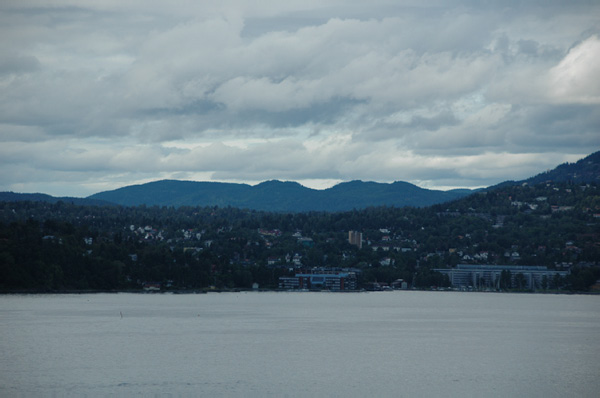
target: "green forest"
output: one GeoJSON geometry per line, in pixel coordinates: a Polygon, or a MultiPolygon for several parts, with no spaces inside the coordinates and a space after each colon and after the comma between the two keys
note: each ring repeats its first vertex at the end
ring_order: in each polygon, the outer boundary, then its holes
{"type": "MultiPolygon", "coordinates": [[[[542,183],[503,186],[473,194],[460,200],[424,208],[375,207],[345,212],[276,213],[227,207],[87,206],[61,201],[54,203],[30,201],[0,202],[0,290],[6,292],[113,291],[140,291],[146,283],[160,283],[161,290],[186,291],[213,289],[249,289],[254,283],[265,289],[277,289],[279,277],[317,268],[351,269],[357,273],[359,289],[373,282],[391,283],[402,278],[411,288],[422,289],[448,286],[448,280],[432,269],[453,267],[460,264],[540,265],[570,271],[569,276],[552,288],[565,291],[588,291],[600,277],[600,190],[598,184],[542,183]],[[348,242],[348,231],[361,231],[363,238],[362,249],[348,242]]],[[[519,287],[503,284],[503,290],[515,290],[519,287]]]]}

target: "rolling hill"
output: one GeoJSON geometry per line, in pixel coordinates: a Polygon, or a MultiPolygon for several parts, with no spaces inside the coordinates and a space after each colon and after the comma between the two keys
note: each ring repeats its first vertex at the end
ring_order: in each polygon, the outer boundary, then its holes
{"type": "Polygon", "coordinates": [[[92,195],[89,199],[100,200],[126,206],[147,205],[170,206],[228,206],[258,210],[285,212],[324,211],[342,211],[382,205],[400,207],[406,206],[423,207],[464,197],[473,191],[467,190],[440,191],[423,189],[405,182],[396,182],[391,184],[356,181],[345,182],[324,190],[317,190],[305,187],[295,182],[267,181],[254,186],[243,184],[165,180],[125,187],[92,195]]]}
{"type": "MultiPolygon", "coordinates": [[[[412,207],[425,207],[466,197],[475,191],[464,189],[445,191],[424,189],[406,182],[383,183],[356,181],[345,182],[323,190],[317,190],[305,187],[295,182],[271,180],[253,186],[246,184],[168,180],[161,180],[144,184],[127,186],[113,190],[100,192],[85,198],[58,197],[42,194],[22,194],[10,192],[0,192],[0,201],[41,201],[54,203],[60,201],[83,205],[109,205],[136,206],[140,205],[157,206],[205,206],[234,207],[277,212],[344,211],[375,206],[412,207]]],[[[553,169],[521,181],[509,181],[487,188],[488,191],[502,186],[526,184],[533,185],[547,181],[560,182],[587,183],[600,181],[600,150],[574,163],[562,164],[553,169]]]]}

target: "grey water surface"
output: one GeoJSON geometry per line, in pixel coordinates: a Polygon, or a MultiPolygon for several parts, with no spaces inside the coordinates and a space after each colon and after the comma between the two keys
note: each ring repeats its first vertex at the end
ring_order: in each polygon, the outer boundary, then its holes
{"type": "Polygon", "coordinates": [[[125,397],[395,397],[400,396],[423,397],[597,397],[600,390],[600,296],[398,291],[370,293],[256,292],[193,294],[185,295],[161,294],[0,295],[0,397],[94,397],[98,396],[125,397]]]}

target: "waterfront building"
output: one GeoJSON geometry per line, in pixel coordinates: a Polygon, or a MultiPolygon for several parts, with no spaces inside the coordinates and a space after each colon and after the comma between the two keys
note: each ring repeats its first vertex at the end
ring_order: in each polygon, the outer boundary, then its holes
{"type": "Polygon", "coordinates": [[[514,287],[515,281],[515,277],[519,274],[523,275],[525,283],[522,288],[533,289],[542,287],[542,282],[545,276],[548,283],[557,275],[563,278],[568,275],[568,271],[551,270],[544,266],[524,266],[502,265],[481,265],[459,264],[454,268],[433,270],[448,276],[450,282],[453,287],[466,287],[470,286],[478,289],[483,288],[499,288],[500,284],[500,277],[503,271],[510,271],[511,281],[514,287]]]}
{"type": "Polygon", "coordinates": [[[333,272],[329,273],[301,273],[297,274],[293,277],[279,277],[279,289],[322,289],[335,291],[352,290],[356,290],[356,274],[353,272],[333,272]]]}

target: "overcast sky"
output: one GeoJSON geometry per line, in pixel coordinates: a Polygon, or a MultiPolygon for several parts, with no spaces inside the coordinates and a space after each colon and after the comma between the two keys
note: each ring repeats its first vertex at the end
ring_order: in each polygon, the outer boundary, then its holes
{"type": "Polygon", "coordinates": [[[600,1],[343,1],[313,0],[241,1],[3,0],[0,4],[0,191],[43,192],[58,196],[86,196],[99,191],[166,178],[191,180],[257,183],[273,179],[297,181],[312,188],[325,188],[339,182],[357,179],[382,182],[407,181],[426,188],[484,187],[509,179],[523,179],[567,161],[575,161],[600,149],[600,1]]]}

